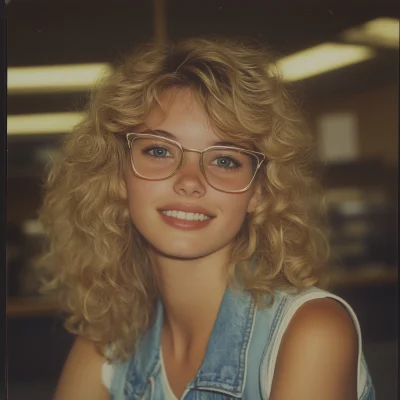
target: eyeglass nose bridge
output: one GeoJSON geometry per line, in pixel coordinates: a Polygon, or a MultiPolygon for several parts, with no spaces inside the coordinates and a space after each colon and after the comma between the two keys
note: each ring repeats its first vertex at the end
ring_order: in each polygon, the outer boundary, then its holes
{"type": "Polygon", "coordinates": [[[182,153],[182,158],[180,163],[177,169],[176,168],[176,172],[183,168],[183,167],[185,164],[186,159],[185,156],[185,152],[192,152],[200,154],[199,164],[200,168],[200,170],[206,180],[207,180],[206,175],[204,170],[203,159],[203,154],[205,151],[206,150],[201,150],[190,148],[185,148],[181,147],[182,153]]]}

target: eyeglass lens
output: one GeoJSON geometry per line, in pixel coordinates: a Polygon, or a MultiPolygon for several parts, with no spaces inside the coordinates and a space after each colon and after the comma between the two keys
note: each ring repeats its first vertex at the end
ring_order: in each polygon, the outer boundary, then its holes
{"type": "MultiPolygon", "coordinates": [[[[203,171],[209,183],[216,188],[221,190],[234,191],[241,190],[247,187],[252,180],[255,174],[257,165],[257,157],[249,153],[243,152],[239,150],[227,149],[222,147],[208,150],[203,155],[203,171]]],[[[180,147],[173,143],[162,138],[153,137],[151,138],[134,138],[131,142],[131,150],[132,162],[137,173],[145,178],[155,180],[164,179],[174,174],[180,165],[183,154],[180,147]]]]}

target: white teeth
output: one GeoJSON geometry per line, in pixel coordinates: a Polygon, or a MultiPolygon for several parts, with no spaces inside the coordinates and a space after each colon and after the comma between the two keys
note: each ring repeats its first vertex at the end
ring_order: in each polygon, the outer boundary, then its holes
{"type": "Polygon", "coordinates": [[[185,212],[181,211],[178,211],[177,218],[180,219],[185,219],[185,212]]]}
{"type": "Polygon", "coordinates": [[[166,211],[162,211],[162,213],[168,216],[180,219],[194,221],[192,220],[198,221],[198,220],[202,221],[210,219],[210,217],[204,214],[200,213],[196,213],[186,212],[174,210],[168,210],[166,211]]]}
{"type": "Polygon", "coordinates": [[[194,220],[195,214],[193,213],[187,213],[186,217],[185,219],[193,221],[191,220],[194,220]]]}

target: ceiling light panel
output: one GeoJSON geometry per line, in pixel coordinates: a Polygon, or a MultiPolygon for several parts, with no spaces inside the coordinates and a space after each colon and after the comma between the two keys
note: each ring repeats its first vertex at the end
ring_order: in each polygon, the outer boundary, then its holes
{"type": "Polygon", "coordinates": [[[324,43],[297,53],[290,55],[279,60],[277,65],[286,81],[295,81],[307,78],[367,60],[374,57],[375,53],[372,49],[366,46],[355,45],[335,43],[324,43]]]}
{"type": "Polygon", "coordinates": [[[83,113],[64,112],[62,113],[35,114],[15,115],[11,115],[7,117],[7,135],[20,135],[37,134],[35,135],[66,133],[71,132],[74,126],[81,122],[85,114],[83,113]]]}
{"type": "Polygon", "coordinates": [[[378,18],[356,27],[344,31],[341,36],[345,41],[349,42],[360,43],[391,48],[395,49],[399,49],[399,43],[400,39],[399,30],[399,20],[394,18],[378,18]]]}
{"type": "Polygon", "coordinates": [[[8,94],[51,93],[86,91],[90,90],[97,81],[111,72],[111,65],[104,63],[96,63],[94,64],[79,64],[46,66],[22,67],[14,67],[8,68],[7,84],[8,90],[8,94]]]}

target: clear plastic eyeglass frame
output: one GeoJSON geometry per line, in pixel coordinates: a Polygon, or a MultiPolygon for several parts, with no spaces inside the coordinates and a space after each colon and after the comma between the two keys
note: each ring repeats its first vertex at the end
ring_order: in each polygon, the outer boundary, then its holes
{"type": "Polygon", "coordinates": [[[248,190],[253,182],[258,171],[266,158],[264,154],[259,152],[231,146],[212,146],[208,147],[203,150],[192,149],[190,148],[185,148],[178,142],[174,140],[155,133],[137,133],[134,132],[126,134],[126,138],[129,149],[131,149],[133,140],[137,138],[153,138],[159,140],[160,138],[177,146],[181,151],[181,159],[180,163],[174,172],[163,178],[149,178],[140,174],[135,168],[132,156],[132,152],[130,152],[130,156],[131,166],[135,174],[141,178],[146,180],[155,181],[166,180],[174,175],[183,167],[185,160],[185,152],[194,152],[200,154],[199,164],[200,162],[200,170],[207,183],[216,190],[228,193],[241,193],[248,190]],[[224,190],[214,186],[208,179],[204,169],[203,158],[204,153],[210,150],[222,150],[220,149],[235,150],[255,156],[257,159],[257,164],[252,178],[248,184],[244,189],[236,190],[224,190]]]}

